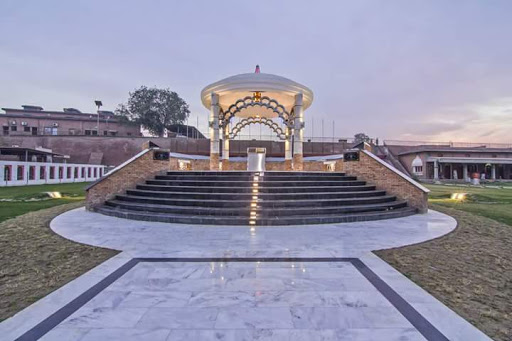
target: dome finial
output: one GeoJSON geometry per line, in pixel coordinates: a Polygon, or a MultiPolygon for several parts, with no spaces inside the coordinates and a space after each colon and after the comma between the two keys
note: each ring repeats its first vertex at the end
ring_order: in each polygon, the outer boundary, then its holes
{"type": "Polygon", "coordinates": [[[255,73],[260,73],[260,67],[261,66],[257,65],[256,64],[255,73]]]}

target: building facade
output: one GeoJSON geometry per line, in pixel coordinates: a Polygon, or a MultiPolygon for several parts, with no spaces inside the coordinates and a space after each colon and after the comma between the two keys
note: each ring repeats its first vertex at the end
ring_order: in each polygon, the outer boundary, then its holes
{"type": "Polygon", "coordinates": [[[508,148],[466,147],[434,146],[386,146],[390,151],[400,162],[410,175],[414,176],[422,180],[448,180],[465,181],[469,182],[473,178],[478,178],[482,180],[512,180],[512,149],[508,148]]]}
{"type": "Polygon", "coordinates": [[[141,136],[140,126],[132,123],[121,121],[115,117],[113,113],[108,111],[100,111],[97,113],[83,113],[76,109],[72,108],[66,108],[61,111],[46,111],[41,107],[24,105],[22,109],[6,108],[2,108],[6,113],[0,113],[0,124],[3,136],[20,136],[41,135],[52,136],[59,135],[122,136],[141,136]]]}

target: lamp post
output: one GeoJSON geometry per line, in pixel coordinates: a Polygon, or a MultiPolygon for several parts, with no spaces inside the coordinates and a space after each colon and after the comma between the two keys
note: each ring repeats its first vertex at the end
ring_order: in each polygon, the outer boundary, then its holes
{"type": "Polygon", "coordinates": [[[97,114],[97,136],[99,136],[99,123],[100,113],[100,109],[102,105],[102,101],[98,100],[95,100],[95,105],[96,105],[98,109],[97,114]]]}

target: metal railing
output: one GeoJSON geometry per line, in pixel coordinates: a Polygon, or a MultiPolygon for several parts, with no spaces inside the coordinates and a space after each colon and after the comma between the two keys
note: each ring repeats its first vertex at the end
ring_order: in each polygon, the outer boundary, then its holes
{"type": "Polygon", "coordinates": [[[512,149],[512,143],[500,143],[478,142],[450,142],[428,141],[415,141],[393,140],[383,140],[384,145],[389,145],[412,146],[429,146],[450,147],[454,147],[465,148],[463,147],[472,148],[493,148],[512,149]]]}

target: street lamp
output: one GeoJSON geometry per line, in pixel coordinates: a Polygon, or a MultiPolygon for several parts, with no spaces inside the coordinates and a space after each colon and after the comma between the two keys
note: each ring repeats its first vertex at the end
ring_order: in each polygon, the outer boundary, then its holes
{"type": "Polygon", "coordinates": [[[99,133],[99,124],[100,112],[100,108],[103,104],[102,105],[102,101],[98,100],[95,100],[95,104],[98,108],[97,115],[97,136],[101,135],[99,133]]]}

